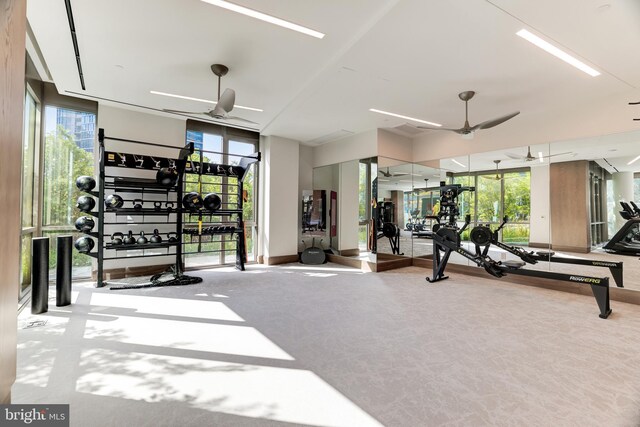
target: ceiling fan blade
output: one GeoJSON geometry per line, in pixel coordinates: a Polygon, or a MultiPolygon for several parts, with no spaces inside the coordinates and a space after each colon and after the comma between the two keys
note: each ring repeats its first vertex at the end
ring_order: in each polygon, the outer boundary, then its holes
{"type": "Polygon", "coordinates": [[[439,127],[420,126],[419,126],[415,126],[420,129],[431,130],[442,130],[451,131],[459,133],[461,130],[462,132],[462,128],[460,129],[445,128],[439,127]]]}
{"type": "Polygon", "coordinates": [[[233,110],[235,102],[235,90],[227,88],[222,94],[219,99],[215,109],[216,110],[222,109],[226,114],[233,110]]]}
{"type": "Polygon", "coordinates": [[[397,177],[409,175],[409,173],[398,172],[396,173],[392,173],[392,176],[397,177]]]}
{"type": "Polygon", "coordinates": [[[207,112],[201,112],[185,111],[179,110],[163,109],[162,111],[171,113],[190,114],[203,114],[207,115],[209,113],[207,112]]]}
{"type": "Polygon", "coordinates": [[[478,129],[486,129],[491,128],[500,124],[516,116],[521,112],[517,111],[501,117],[483,122],[472,127],[473,130],[478,129]]]}
{"type": "Polygon", "coordinates": [[[493,180],[500,181],[498,180],[503,180],[504,178],[497,175],[496,176],[480,175],[481,178],[493,180]]]}
{"type": "Polygon", "coordinates": [[[557,156],[565,155],[569,154],[573,154],[573,152],[563,152],[565,153],[560,153],[544,156],[543,157],[543,158],[547,158],[557,156]]]}
{"type": "Polygon", "coordinates": [[[223,118],[227,119],[240,121],[252,124],[258,125],[258,123],[251,121],[250,120],[235,116],[226,116],[223,118]]]}
{"type": "Polygon", "coordinates": [[[512,159],[519,160],[521,160],[525,158],[524,156],[514,154],[510,153],[505,153],[506,156],[512,159]]]}

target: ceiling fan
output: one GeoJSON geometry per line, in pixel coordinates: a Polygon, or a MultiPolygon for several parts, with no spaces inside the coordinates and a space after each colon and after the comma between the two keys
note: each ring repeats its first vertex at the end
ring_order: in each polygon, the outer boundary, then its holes
{"type": "Polygon", "coordinates": [[[543,161],[543,159],[562,155],[575,154],[572,152],[568,152],[560,153],[544,156],[540,152],[538,157],[533,156],[531,153],[530,146],[527,146],[527,154],[524,156],[511,153],[505,153],[509,158],[519,160],[523,160],[526,162],[537,161],[535,160],[543,161]]]}
{"type": "Polygon", "coordinates": [[[202,114],[208,116],[213,119],[220,120],[236,120],[253,124],[258,124],[258,123],[236,116],[230,116],[229,113],[233,110],[235,102],[235,90],[228,88],[221,94],[221,77],[227,74],[229,70],[227,66],[220,64],[214,64],[210,66],[212,71],[218,78],[218,100],[214,108],[205,112],[196,112],[176,110],[164,109],[165,112],[185,114],[202,114]]]}
{"type": "Polygon", "coordinates": [[[475,93],[474,91],[465,91],[458,94],[460,99],[465,102],[465,121],[463,127],[456,129],[438,127],[418,126],[417,127],[422,129],[439,130],[445,130],[452,131],[459,134],[472,137],[474,132],[481,129],[488,129],[498,125],[514,117],[520,113],[519,111],[514,112],[506,115],[471,126],[468,120],[468,101],[474,97],[475,93]]]}
{"type": "Polygon", "coordinates": [[[401,172],[393,172],[395,173],[390,172],[389,167],[387,167],[387,171],[385,172],[384,170],[380,169],[379,168],[379,173],[386,177],[396,177],[409,175],[409,173],[401,172]]]}
{"type": "Polygon", "coordinates": [[[493,176],[481,175],[482,178],[490,179],[499,181],[504,179],[504,176],[501,177],[499,171],[499,165],[501,161],[502,160],[493,160],[493,161],[496,165],[496,172],[495,176],[493,176]]]}

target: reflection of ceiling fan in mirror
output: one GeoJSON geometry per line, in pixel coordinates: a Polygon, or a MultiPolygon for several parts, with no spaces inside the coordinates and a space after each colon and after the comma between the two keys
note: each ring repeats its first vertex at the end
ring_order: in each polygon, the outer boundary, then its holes
{"type": "Polygon", "coordinates": [[[519,111],[514,112],[501,117],[485,121],[481,123],[471,126],[468,120],[468,101],[474,97],[475,93],[474,91],[465,91],[458,94],[461,100],[465,102],[465,119],[464,126],[458,129],[445,128],[439,127],[417,126],[417,128],[435,130],[446,130],[454,132],[472,139],[474,131],[482,129],[488,129],[498,125],[514,117],[520,113],[519,111]]]}
{"type": "Polygon", "coordinates": [[[228,88],[221,94],[221,77],[227,74],[229,70],[225,65],[219,64],[213,64],[211,67],[212,72],[218,77],[218,100],[214,108],[205,112],[195,112],[165,109],[166,112],[184,114],[200,114],[208,116],[213,119],[218,120],[235,120],[253,124],[258,124],[254,122],[237,116],[230,116],[229,113],[233,110],[235,102],[235,90],[228,88]]]}
{"type": "Polygon", "coordinates": [[[504,179],[504,176],[500,176],[499,169],[499,165],[501,161],[502,160],[493,160],[493,161],[496,165],[496,172],[495,176],[481,175],[480,175],[482,178],[495,180],[499,181],[504,179]]]}
{"type": "Polygon", "coordinates": [[[380,169],[379,168],[379,173],[386,177],[396,177],[409,175],[409,173],[401,172],[390,172],[389,167],[387,167],[386,173],[384,170],[380,169]]]}
{"type": "Polygon", "coordinates": [[[517,160],[523,160],[526,162],[537,161],[544,162],[544,159],[557,156],[575,154],[572,152],[567,152],[554,154],[545,156],[540,152],[538,153],[538,157],[532,156],[530,146],[527,146],[527,154],[524,156],[511,153],[505,153],[509,158],[517,160]]]}

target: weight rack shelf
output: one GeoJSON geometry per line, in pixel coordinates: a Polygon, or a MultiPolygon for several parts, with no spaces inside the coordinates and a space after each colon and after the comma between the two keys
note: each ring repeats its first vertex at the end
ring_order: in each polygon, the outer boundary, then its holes
{"type": "Polygon", "coordinates": [[[138,216],[166,216],[178,213],[176,208],[170,212],[166,210],[156,210],[152,208],[144,208],[140,209],[130,208],[119,208],[117,209],[105,209],[104,213],[113,213],[117,215],[138,216]]]}
{"type": "MultiPolygon", "coordinates": [[[[182,246],[181,242],[182,218],[181,204],[184,172],[187,158],[193,151],[193,144],[187,144],[184,148],[163,146],[159,144],[111,137],[107,137],[103,129],[99,129],[98,137],[99,143],[99,191],[89,193],[97,197],[97,212],[85,213],[98,218],[98,231],[88,234],[98,239],[97,251],[87,255],[97,259],[97,287],[104,287],[104,261],[123,259],[169,256],[175,257],[175,269],[179,275],[182,270],[182,246]],[[168,242],[124,245],[126,244],[115,245],[109,241],[109,235],[105,235],[105,225],[113,226],[152,225],[164,225],[174,228],[170,232],[176,234],[176,242],[168,242]],[[179,150],[175,158],[171,158],[107,151],[105,145],[110,140],[124,142],[136,152],[145,146],[159,146],[165,148],[179,150]],[[152,178],[121,177],[119,170],[134,171],[147,171],[148,177],[160,168],[174,167],[178,171],[176,184],[172,186],[162,185],[152,178]],[[132,207],[106,208],[104,202],[106,193],[136,193],[139,197],[124,197],[128,202],[139,200],[150,205],[139,210],[132,207]],[[117,218],[125,216],[138,218],[135,222],[105,221],[105,214],[112,214],[117,218]],[[171,203],[176,207],[170,211],[165,207],[159,210],[152,206],[154,202],[171,203]],[[144,197],[150,195],[162,195],[164,200],[149,200],[144,197]],[[165,223],[152,220],[147,223],[146,218],[166,217],[165,223]],[[153,250],[163,250],[167,253],[147,253],[153,250]],[[106,256],[105,251],[115,252],[116,256],[106,256]],[[134,251],[141,251],[141,255],[130,255],[134,251]],[[175,252],[170,252],[170,248],[175,248],[175,252]]],[[[125,235],[124,230],[117,230],[125,235]]],[[[147,239],[153,235],[147,234],[147,239]]]]}
{"type": "MultiPolygon", "coordinates": [[[[236,257],[236,268],[243,271],[246,254],[243,214],[243,182],[251,165],[261,160],[260,153],[232,156],[242,158],[239,165],[204,163],[203,150],[198,150],[199,160],[194,162],[190,157],[194,152],[194,144],[190,143],[182,148],[153,143],[105,136],[105,130],[100,128],[98,133],[99,149],[99,167],[98,190],[86,191],[89,195],[97,198],[95,211],[81,213],[97,218],[97,231],[90,231],[84,234],[98,240],[94,251],[86,254],[97,260],[97,287],[104,286],[104,261],[158,257],[175,257],[175,272],[180,275],[183,269],[184,245],[197,245],[198,250],[187,254],[222,252],[234,249],[226,249],[227,242],[235,245],[236,257]],[[186,211],[182,204],[185,183],[198,184],[201,190],[203,176],[222,176],[220,195],[226,208],[213,211],[186,211]],[[116,231],[126,235],[125,226],[146,226],[157,225],[174,228],[169,232],[176,235],[176,242],[113,245],[110,234],[105,235],[105,226],[123,228],[116,231]],[[188,242],[183,241],[183,224],[203,224],[203,218],[206,225],[235,225],[235,230],[214,232],[189,236],[188,242]],[[167,167],[178,170],[177,184],[169,187],[159,184],[150,174],[167,167]],[[175,158],[158,157],[132,153],[149,150],[148,146],[179,150],[175,158]],[[115,209],[105,207],[105,195],[123,193],[128,196],[123,198],[128,206],[115,209]],[[107,151],[106,144],[110,141],[126,142],[127,152],[107,151]],[[146,171],[148,178],[123,177],[121,172],[133,172],[146,171]],[[201,249],[212,243],[219,243],[221,248],[215,250],[201,249]],[[144,206],[140,209],[133,208],[131,202],[135,204],[139,199],[144,206]],[[159,210],[155,208],[154,202],[164,205],[159,210]],[[135,217],[131,220],[119,221],[122,217],[135,217]],[[170,211],[166,206],[167,202],[174,204],[170,211]],[[104,251],[111,251],[115,256],[107,256],[104,251]],[[110,221],[105,221],[105,214],[110,214],[110,221]],[[236,198],[237,202],[230,202],[228,198],[236,198]],[[214,236],[224,236],[215,241],[214,236]],[[186,180],[187,175],[191,176],[190,180],[186,180]],[[167,253],[156,253],[160,250],[167,253]]],[[[153,235],[149,233],[145,235],[149,240],[153,235]]],[[[123,145],[119,144],[118,150],[122,150],[123,145]]],[[[167,231],[160,233],[166,235],[167,231]]]]}
{"type": "MultiPolygon", "coordinates": [[[[189,254],[208,253],[208,250],[202,250],[202,245],[213,243],[233,243],[236,247],[236,268],[243,271],[246,254],[243,212],[243,185],[251,164],[261,161],[261,156],[259,152],[246,156],[236,156],[241,158],[239,165],[227,165],[211,163],[205,163],[204,154],[209,152],[202,150],[197,150],[198,160],[189,159],[186,163],[184,182],[193,185],[198,185],[198,192],[204,195],[203,185],[215,185],[221,188],[215,192],[223,197],[222,205],[227,208],[214,211],[184,211],[183,224],[188,224],[192,226],[196,224],[207,224],[207,226],[224,225],[228,226],[232,224],[236,227],[234,231],[222,231],[204,234],[184,234],[190,236],[189,242],[183,242],[183,244],[198,245],[196,252],[189,252],[189,254]],[[202,178],[206,176],[215,176],[222,177],[221,183],[203,183],[202,178]],[[237,201],[232,203],[227,199],[231,196],[235,197],[237,201]],[[219,240],[213,240],[214,235],[223,237],[219,240]],[[225,241],[225,237],[235,234],[231,239],[225,241]]],[[[227,249],[220,249],[215,252],[223,251],[227,249]]]]}
{"type": "Polygon", "coordinates": [[[131,244],[124,244],[116,245],[109,243],[105,244],[105,249],[118,251],[125,250],[146,250],[153,249],[168,248],[177,246],[179,242],[161,242],[163,243],[131,244]]]}
{"type": "Polygon", "coordinates": [[[143,179],[137,180],[134,178],[122,178],[116,175],[105,175],[105,178],[113,178],[113,181],[108,181],[104,184],[106,188],[124,191],[131,190],[132,192],[136,192],[143,190],[143,192],[164,194],[177,190],[176,186],[168,187],[159,184],[153,180],[143,179]]]}
{"type": "Polygon", "coordinates": [[[243,213],[241,209],[221,209],[214,212],[201,212],[185,211],[185,214],[190,216],[204,217],[221,216],[225,216],[237,214],[241,214],[243,213]]]}

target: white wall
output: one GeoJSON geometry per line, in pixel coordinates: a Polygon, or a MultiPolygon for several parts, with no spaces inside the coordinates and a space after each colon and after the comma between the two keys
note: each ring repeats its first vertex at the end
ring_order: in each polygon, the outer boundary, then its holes
{"type": "Polygon", "coordinates": [[[378,138],[378,156],[385,157],[393,159],[402,160],[409,163],[413,162],[413,143],[411,139],[388,131],[382,129],[378,129],[377,140],[378,138]]]}
{"type": "Polygon", "coordinates": [[[313,148],[313,166],[316,167],[339,163],[352,160],[358,160],[378,155],[377,130],[372,130],[344,138],[313,148]]]}
{"type": "Polygon", "coordinates": [[[549,165],[531,167],[530,184],[531,191],[530,198],[530,242],[537,244],[548,244],[550,241],[550,222],[549,218],[550,212],[549,204],[550,198],[550,170],[549,165]]]}
{"type": "Polygon", "coordinates": [[[316,190],[339,191],[339,164],[334,164],[313,169],[312,177],[313,175],[312,189],[316,190]]]}
{"type": "Polygon", "coordinates": [[[107,136],[157,143],[158,144],[180,147],[185,146],[186,132],[186,120],[149,114],[131,110],[113,107],[100,104],[98,112],[98,128],[104,128],[107,136]]]}
{"type": "Polygon", "coordinates": [[[339,250],[343,250],[358,249],[359,209],[359,163],[357,159],[349,162],[344,162],[340,164],[338,199],[338,226],[339,250]]]}
{"type": "MultiPolygon", "coordinates": [[[[186,120],[172,118],[149,114],[131,110],[113,107],[100,104],[98,109],[97,126],[104,129],[106,136],[154,143],[178,147],[185,146],[186,120]]],[[[125,232],[131,229],[135,235],[142,231],[146,234],[152,233],[154,228],[158,228],[161,232],[175,230],[175,227],[165,227],[157,225],[138,225],[141,221],[141,217],[133,217],[129,220],[125,217],[119,216],[118,221],[128,222],[121,226],[105,226],[105,236],[117,231],[125,232]]],[[[164,257],[138,258],[127,260],[120,260],[104,261],[104,270],[119,268],[170,264],[175,262],[175,255],[164,257]]],[[[132,153],[139,148],[139,153],[167,157],[176,157],[177,151],[173,149],[163,149],[159,147],[146,147],[112,141],[107,141],[105,147],[107,151],[122,151],[132,153]]],[[[122,175],[132,176],[137,175],[129,171],[121,171],[122,175]]],[[[114,221],[116,215],[107,216],[107,221],[114,221]]],[[[130,201],[124,207],[132,207],[130,201]]],[[[112,256],[110,251],[105,256],[112,256]]],[[[153,176],[147,173],[145,177],[153,176]]]]}
{"type": "Polygon", "coordinates": [[[261,181],[262,185],[263,203],[260,211],[263,217],[259,240],[262,247],[262,253],[268,262],[269,257],[293,255],[297,254],[298,248],[297,242],[299,225],[298,208],[300,194],[299,183],[299,163],[300,159],[299,142],[275,136],[263,137],[261,150],[263,155],[262,166],[263,173],[261,181]]]}
{"type": "Polygon", "coordinates": [[[311,190],[313,187],[313,148],[309,146],[299,145],[299,179],[298,179],[300,191],[300,198],[301,196],[302,190],[311,190]]]}

